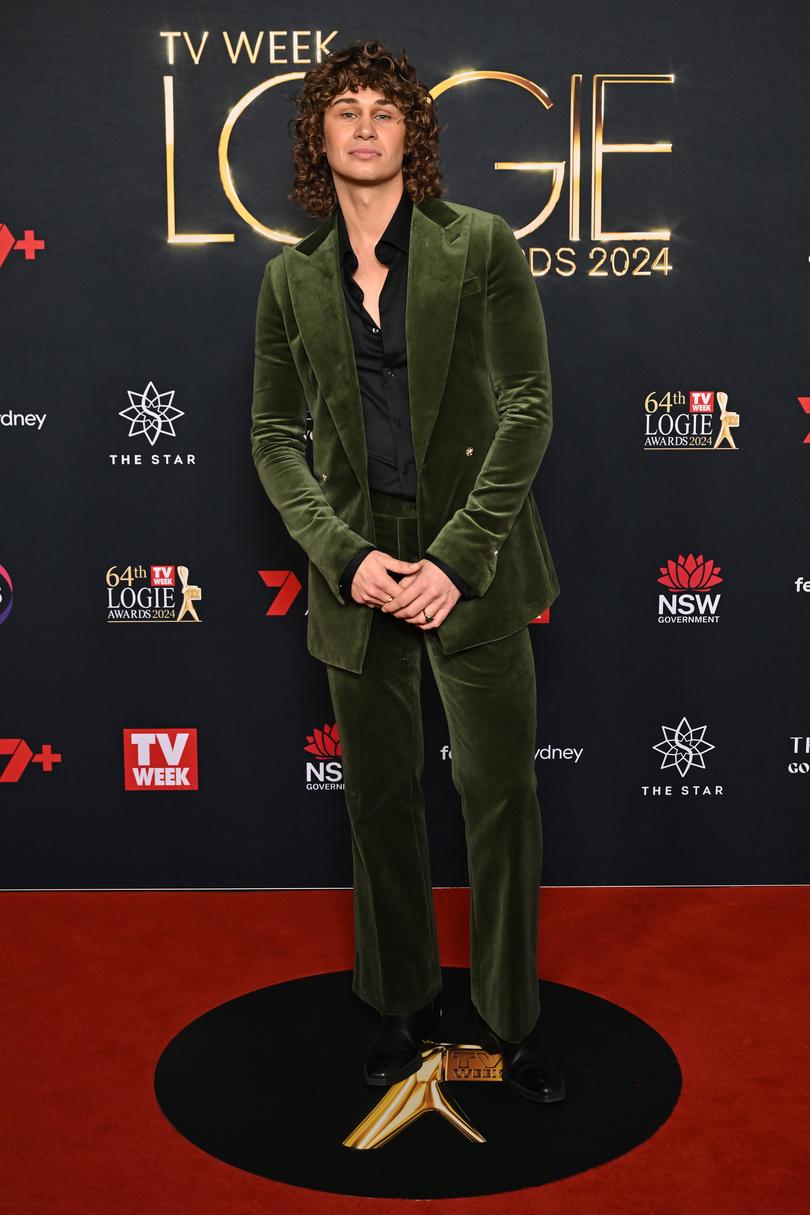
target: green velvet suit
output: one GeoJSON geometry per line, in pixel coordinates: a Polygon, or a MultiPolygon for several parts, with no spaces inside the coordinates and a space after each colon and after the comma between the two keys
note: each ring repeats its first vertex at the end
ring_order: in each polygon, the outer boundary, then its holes
{"type": "Polygon", "coordinates": [[[339,266],[336,213],[306,238],[267,262],[258,300],[252,434],[253,459],[267,493],[291,535],[309,556],[307,649],[325,663],[342,749],[344,789],[352,833],[356,957],[352,990],[382,1013],[411,1013],[442,989],[421,778],[424,758],[420,695],[422,657],[427,652],[448,722],[453,781],[462,801],[470,882],[470,989],[473,1002],[495,1033],[517,1042],[531,1030],[539,1011],[537,932],[542,837],[535,766],[536,682],[529,622],[552,602],[560,590],[531,488],[553,427],[544,320],[535,281],[512,231],[499,215],[431,198],[412,208],[405,319],[411,423],[417,474],[416,502],[369,489],[363,409],[339,266]],[[367,544],[409,562],[431,553],[452,566],[478,595],[458,601],[438,628],[428,630],[341,596],[339,579],[349,560],[367,544]],[[306,407],[313,419],[313,470],[306,461],[306,407]]]}
{"type": "MultiPolygon", "coordinates": [[[[431,198],[413,206],[408,272],[406,334],[412,434],[417,470],[417,519],[420,547],[454,567],[480,597],[458,602],[437,631],[446,654],[509,635],[543,611],[560,591],[532,487],[552,430],[551,388],[544,321],[536,284],[520,247],[504,218],[472,207],[431,198]]],[[[266,491],[289,532],[309,557],[307,646],[316,659],[360,673],[371,626],[371,610],[342,597],[338,581],[346,564],[365,544],[376,543],[367,479],[364,421],[350,330],[340,282],[336,212],[307,237],[268,261],[261,286],[257,315],[251,442],[254,461],[266,491]],[[312,418],[313,470],[306,461],[305,427],[307,406],[312,418]]]]}

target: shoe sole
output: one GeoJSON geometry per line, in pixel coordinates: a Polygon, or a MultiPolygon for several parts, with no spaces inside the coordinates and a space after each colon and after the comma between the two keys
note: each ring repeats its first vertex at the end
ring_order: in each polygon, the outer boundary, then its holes
{"type": "Polygon", "coordinates": [[[421,1052],[419,1058],[412,1064],[401,1070],[397,1073],[389,1077],[384,1077],[369,1075],[364,1063],[363,1076],[365,1083],[374,1086],[387,1087],[404,1079],[418,1071],[422,1063],[421,1052]]]}
{"type": "Polygon", "coordinates": [[[541,1103],[555,1103],[563,1101],[566,1097],[566,1093],[564,1085],[560,1091],[549,1094],[542,1094],[534,1091],[523,1086],[506,1076],[502,1075],[502,1082],[506,1084],[515,1091],[525,1098],[541,1103]]]}

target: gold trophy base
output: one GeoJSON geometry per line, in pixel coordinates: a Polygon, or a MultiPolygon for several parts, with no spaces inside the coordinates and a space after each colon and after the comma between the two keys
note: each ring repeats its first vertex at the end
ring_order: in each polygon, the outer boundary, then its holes
{"type": "Polygon", "coordinates": [[[476,1044],[434,1043],[422,1050],[422,1065],[414,1074],[390,1086],[384,1096],[363,1120],[342,1142],[344,1146],[358,1150],[366,1150],[380,1147],[423,1114],[432,1111],[443,1116],[468,1139],[478,1144],[486,1142],[485,1138],[469,1121],[455,1102],[439,1087],[442,1080],[473,1081],[500,1081],[502,1065],[501,1054],[491,1054],[476,1044]]]}

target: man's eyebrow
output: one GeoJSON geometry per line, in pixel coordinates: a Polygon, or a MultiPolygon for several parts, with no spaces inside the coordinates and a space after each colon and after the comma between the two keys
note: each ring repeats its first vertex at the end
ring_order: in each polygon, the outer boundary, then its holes
{"type": "MultiPolygon", "coordinates": [[[[335,105],[343,103],[350,104],[357,104],[357,98],[351,98],[339,97],[330,104],[335,105]]],[[[394,103],[384,98],[374,98],[372,104],[378,105],[394,105],[394,103]]]]}

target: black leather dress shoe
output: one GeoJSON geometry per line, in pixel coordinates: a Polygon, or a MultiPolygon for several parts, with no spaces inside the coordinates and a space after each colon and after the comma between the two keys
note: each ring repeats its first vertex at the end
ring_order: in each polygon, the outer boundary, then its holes
{"type": "Polygon", "coordinates": [[[422,1039],[434,1040],[438,1039],[441,1010],[440,993],[426,1005],[412,1014],[381,1014],[380,1022],[367,1044],[364,1061],[364,1079],[367,1084],[385,1086],[390,1085],[416,1072],[422,1064],[422,1039]]]}
{"type": "Polygon", "coordinates": [[[556,1064],[550,1047],[541,1032],[538,1020],[528,1035],[517,1044],[501,1039],[486,1023],[476,1008],[476,1013],[481,1033],[481,1045],[491,1053],[500,1053],[503,1061],[502,1080],[523,1096],[535,1101],[548,1103],[562,1101],[566,1095],[564,1080],[556,1064]]]}

